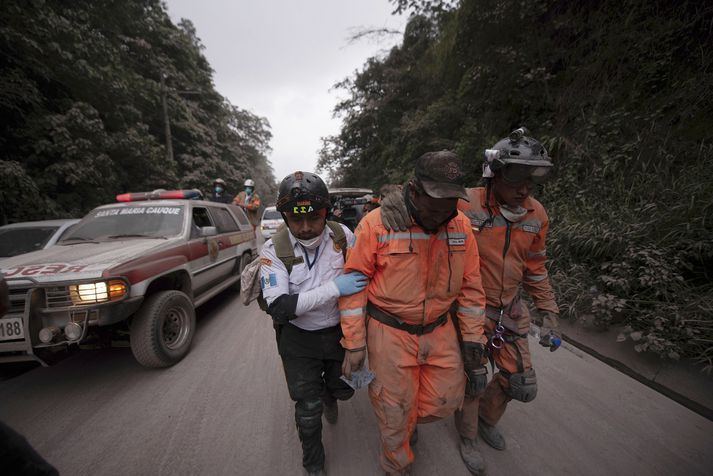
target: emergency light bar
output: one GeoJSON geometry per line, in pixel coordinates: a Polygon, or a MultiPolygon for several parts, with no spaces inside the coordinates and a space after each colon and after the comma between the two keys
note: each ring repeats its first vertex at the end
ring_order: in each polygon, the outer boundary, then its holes
{"type": "Polygon", "coordinates": [[[202,193],[196,189],[190,190],[175,190],[173,191],[157,190],[150,192],[128,193],[116,195],[116,202],[128,202],[152,200],[173,199],[203,199],[202,193]]]}

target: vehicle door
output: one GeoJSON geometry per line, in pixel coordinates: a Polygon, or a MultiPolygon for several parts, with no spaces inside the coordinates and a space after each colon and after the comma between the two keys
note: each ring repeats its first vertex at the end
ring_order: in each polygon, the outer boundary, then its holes
{"type": "Polygon", "coordinates": [[[202,293],[213,284],[222,278],[221,270],[219,266],[220,241],[218,235],[212,236],[203,236],[201,230],[205,230],[206,227],[213,227],[217,228],[207,208],[203,206],[193,206],[190,229],[189,246],[190,254],[191,258],[190,267],[192,273],[194,292],[196,296],[202,293]]]}
{"type": "Polygon", "coordinates": [[[230,212],[224,207],[214,206],[210,206],[209,209],[218,231],[217,237],[219,246],[218,267],[223,279],[233,276],[239,270],[239,265],[241,246],[239,248],[241,232],[238,224],[230,212]]]}

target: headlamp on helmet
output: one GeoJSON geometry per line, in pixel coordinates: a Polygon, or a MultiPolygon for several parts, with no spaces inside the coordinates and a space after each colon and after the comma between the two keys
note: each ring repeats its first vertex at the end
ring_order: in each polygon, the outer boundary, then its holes
{"type": "Polygon", "coordinates": [[[326,186],[320,177],[312,173],[299,171],[285,177],[282,181],[279,188],[277,204],[277,210],[283,213],[306,214],[330,206],[329,192],[326,186]]]}
{"type": "Polygon", "coordinates": [[[548,177],[553,165],[545,149],[540,142],[529,136],[529,132],[526,128],[522,127],[515,130],[506,138],[499,141],[491,148],[484,151],[485,161],[483,165],[483,177],[488,178],[494,177],[496,173],[500,174],[507,183],[519,183],[529,180],[535,183],[543,183],[548,177]]]}

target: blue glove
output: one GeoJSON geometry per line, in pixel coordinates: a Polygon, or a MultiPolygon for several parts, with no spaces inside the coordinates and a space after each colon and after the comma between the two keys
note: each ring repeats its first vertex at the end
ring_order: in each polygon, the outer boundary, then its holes
{"type": "Polygon", "coordinates": [[[336,277],[334,281],[338,288],[340,296],[346,296],[354,294],[363,290],[368,285],[368,278],[363,274],[356,271],[336,277]]]}

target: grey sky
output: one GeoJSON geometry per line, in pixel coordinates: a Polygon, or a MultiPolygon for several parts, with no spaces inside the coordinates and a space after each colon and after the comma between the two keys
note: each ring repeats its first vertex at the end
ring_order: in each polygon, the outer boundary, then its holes
{"type": "Polygon", "coordinates": [[[296,169],[314,170],[321,137],[336,133],[339,129],[339,119],[332,119],[332,110],[342,92],[330,90],[334,83],[350,75],[364,64],[367,58],[384,51],[400,41],[400,36],[393,36],[378,44],[364,40],[353,44],[347,42],[352,32],[361,28],[392,28],[402,30],[406,20],[404,16],[392,16],[393,5],[386,0],[201,0],[166,0],[168,10],[174,22],[186,17],[193,22],[205,48],[204,52],[214,71],[214,79],[217,90],[234,104],[269,119],[273,134],[271,159],[278,180],[296,169]]]}

